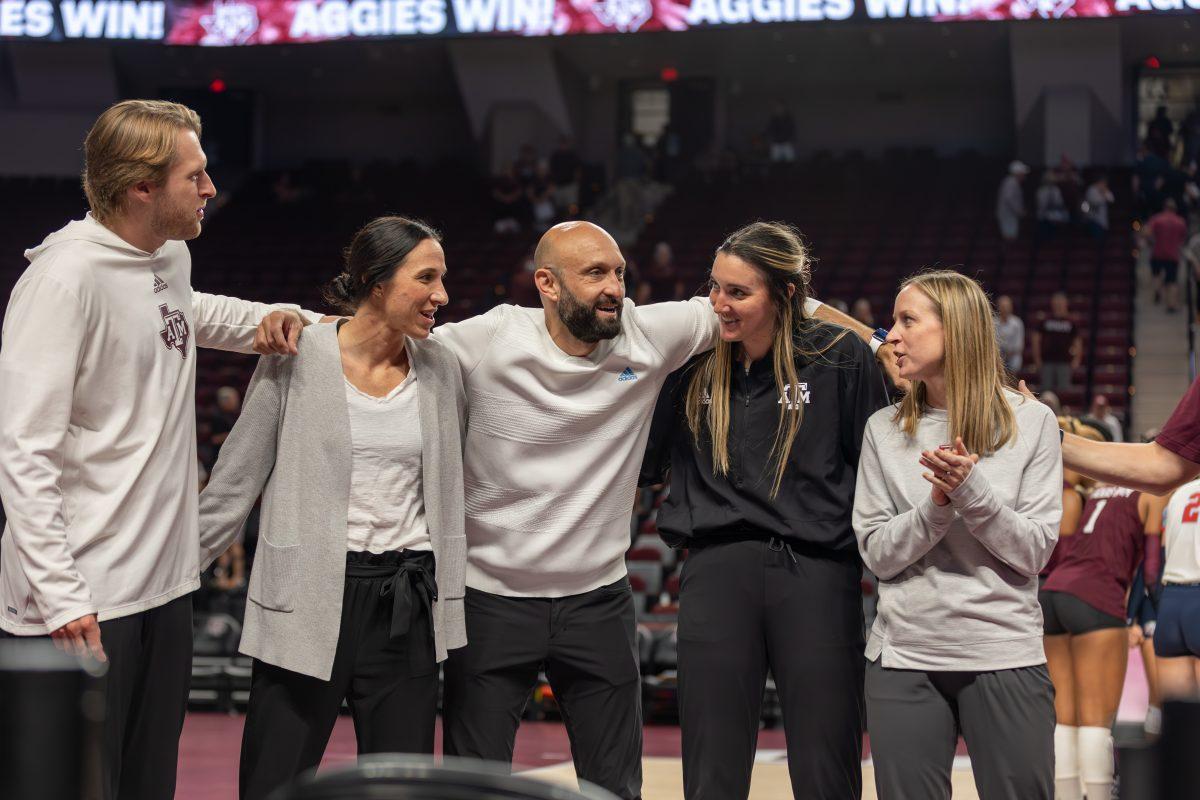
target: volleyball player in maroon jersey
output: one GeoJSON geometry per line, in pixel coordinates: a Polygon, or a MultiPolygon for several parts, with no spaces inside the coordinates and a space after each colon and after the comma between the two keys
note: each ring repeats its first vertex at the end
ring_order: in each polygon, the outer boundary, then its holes
{"type": "Polygon", "coordinates": [[[1162,555],[1160,538],[1163,500],[1125,488],[1098,484],[1085,505],[1078,531],[1068,539],[1058,564],[1045,583],[1040,596],[1043,609],[1047,661],[1056,692],[1056,799],[1078,800],[1084,788],[1089,799],[1110,797],[1114,764],[1110,729],[1119,704],[1127,665],[1128,635],[1125,618],[1127,593],[1138,566],[1144,559],[1146,576],[1158,576],[1162,555]]]}
{"type": "MultiPolygon", "coordinates": [[[[1046,580],[1059,563],[1068,543],[1067,539],[1077,530],[1084,503],[1084,496],[1082,488],[1091,486],[1091,480],[1074,471],[1064,468],[1063,475],[1063,491],[1062,496],[1063,512],[1059,528],[1059,540],[1049,560],[1039,575],[1039,590],[1043,587],[1046,580]]],[[[1102,440],[1101,434],[1073,417],[1061,416],[1057,418],[1059,426],[1064,430],[1098,441],[1102,440]]]]}

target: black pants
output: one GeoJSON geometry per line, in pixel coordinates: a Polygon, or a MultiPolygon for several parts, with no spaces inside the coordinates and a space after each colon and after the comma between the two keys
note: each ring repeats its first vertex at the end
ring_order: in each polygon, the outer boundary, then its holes
{"type": "Polygon", "coordinates": [[[451,652],[445,671],[445,754],[511,763],[520,717],[543,664],[565,722],[577,775],[627,800],[640,798],[642,739],[641,692],[632,594],[627,578],[584,594],[558,598],[513,598],[467,589],[465,603],[468,646],[451,652]]]}
{"type": "MultiPolygon", "coordinates": [[[[379,555],[349,553],[339,636],[330,681],[326,681],[254,660],[249,706],[243,735],[240,774],[240,796],[246,800],[259,800],[320,762],[344,699],[352,712],[359,753],[398,752],[433,754],[438,680],[430,614],[426,605],[414,602],[409,630],[404,636],[392,637],[393,598],[382,593],[396,571],[397,552],[379,555]],[[355,574],[355,565],[369,568],[361,575],[355,574]],[[370,569],[388,563],[390,569],[370,569]]],[[[433,554],[423,553],[412,557],[428,560],[428,573],[433,574],[433,554]]]]}
{"type": "Polygon", "coordinates": [[[102,784],[97,796],[107,800],[171,800],[175,793],[179,741],[186,712],[192,661],[192,598],[189,594],[151,610],[99,623],[101,640],[109,665],[102,682],[105,699],[104,739],[100,769],[102,784]]]}
{"type": "Polygon", "coordinates": [[[1054,690],[1045,665],[988,672],[934,672],[884,668],[880,659],[868,664],[866,681],[869,728],[879,800],[949,800],[951,796],[951,768],[960,731],[969,749],[976,786],[981,800],[1052,800],[1054,793],[1054,690]]]}
{"type": "Polygon", "coordinates": [[[863,727],[863,627],[860,567],[856,557],[833,558],[783,545],[779,540],[721,543],[692,549],[683,568],[678,632],[679,690],[685,796],[690,800],[747,798],[757,742],[762,700],[768,669],[774,677],[782,709],[793,795],[797,798],[858,798],[861,794],[861,760],[863,727]]]}

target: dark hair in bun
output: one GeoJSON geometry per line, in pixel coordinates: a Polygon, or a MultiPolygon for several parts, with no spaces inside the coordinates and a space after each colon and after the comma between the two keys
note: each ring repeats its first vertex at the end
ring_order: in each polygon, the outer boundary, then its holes
{"type": "Polygon", "coordinates": [[[374,287],[391,279],[408,255],[422,242],[429,239],[440,242],[442,235],[424,221],[398,216],[384,216],[371,220],[356,233],[345,253],[345,266],[343,271],[325,286],[323,293],[325,300],[344,313],[354,313],[370,293],[374,287]]]}

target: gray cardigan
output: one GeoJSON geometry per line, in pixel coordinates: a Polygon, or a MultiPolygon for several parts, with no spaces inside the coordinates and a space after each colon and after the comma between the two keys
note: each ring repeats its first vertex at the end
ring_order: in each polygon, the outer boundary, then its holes
{"type": "MultiPolygon", "coordinates": [[[[199,505],[202,570],[233,542],[261,492],[262,498],[260,536],[251,575],[240,652],[277,666],[324,680],[330,678],[339,632],[344,584],[352,450],[349,417],[336,324],[309,325],[302,334],[298,355],[261,357],[250,384],[242,412],[224,445],[199,505]]],[[[458,360],[437,340],[407,340],[406,345],[417,378],[422,446],[422,482],[424,509],[436,563],[437,598],[432,611],[437,660],[444,660],[448,650],[466,645],[463,603],[465,560],[462,447],[466,403],[458,360]]]]}

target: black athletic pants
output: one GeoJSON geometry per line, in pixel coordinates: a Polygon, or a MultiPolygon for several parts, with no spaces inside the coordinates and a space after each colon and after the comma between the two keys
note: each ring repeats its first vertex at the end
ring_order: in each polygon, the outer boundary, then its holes
{"type": "MultiPolygon", "coordinates": [[[[396,552],[379,555],[349,553],[339,636],[330,680],[326,681],[254,660],[249,706],[243,734],[240,773],[240,793],[243,800],[259,800],[320,762],[344,699],[352,712],[359,753],[400,752],[430,754],[434,752],[438,674],[428,605],[414,601],[409,631],[403,636],[392,637],[393,588],[385,589],[396,573],[396,552]]],[[[433,575],[433,554],[425,553],[415,557],[428,560],[428,574],[433,575]]]]}
{"type": "Polygon", "coordinates": [[[465,599],[468,646],[452,651],[445,667],[445,753],[511,764],[515,737],[523,709],[543,665],[566,725],[578,777],[603,787],[624,800],[637,800],[641,791],[642,720],[640,679],[632,593],[626,578],[583,594],[559,598],[510,598],[467,588],[465,599]]]}
{"type": "Polygon", "coordinates": [[[884,668],[879,659],[868,664],[866,681],[870,739],[879,800],[951,800],[951,769],[960,732],[967,743],[980,800],[1052,800],[1054,793],[1054,690],[1045,665],[985,672],[935,672],[884,668]]]}
{"type": "Polygon", "coordinates": [[[178,762],[178,747],[186,710],[192,663],[192,595],[188,594],[159,607],[128,616],[100,622],[101,641],[109,665],[102,682],[105,699],[104,741],[102,747],[100,797],[104,800],[170,800],[174,797],[178,762]]]}
{"type": "Polygon", "coordinates": [[[856,556],[834,558],[824,552],[784,545],[779,539],[728,542],[692,548],[683,567],[678,634],[679,690],[685,796],[690,800],[747,798],[757,742],[762,701],[768,669],[774,677],[781,703],[794,798],[846,799],[860,797],[863,714],[863,627],[860,566],[856,556]]]}

